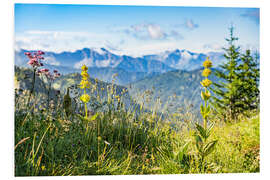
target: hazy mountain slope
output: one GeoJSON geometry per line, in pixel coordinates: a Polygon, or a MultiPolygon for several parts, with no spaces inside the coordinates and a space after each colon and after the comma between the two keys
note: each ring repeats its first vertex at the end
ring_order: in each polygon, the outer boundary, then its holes
{"type": "Polygon", "coordinates": [[[223,58],[223,53],[219,52],[210,52],[206,54],[202,53],[196,53],[183,49],[181,50],[177,49],[173,51],[166,51],[162,53],[158,54],[148,55],[143,56],[144,59],[149,60],[157,60],[172,68],[182,70],[189,70],[187,71],[195,70],[200,68],[202,63],[206,58],[208,55],[212,61],[213,60],[215,67],[216,67],[220,64],[225,61],[224,56],[223,58]]]}
{"type": "MultiPolygon", "coordinates": [[[[146,78],[137,82],[130,84],[129,88],[129,92],[133,98],[137,100],[142,103],[142,99],[146,99],[145,97],[141,98],[140,96],[143,92],[148,90],[152,97],[149,104],[152,104],[147,108],[153,108],[156,103],[155,103],[159,98],[163,104],[159,108],[159,110],[163,110],[167,109],[171,112],[175,112],[179,108],[185,108],[189,106],[194,107],[195,110],[198,110],[200,105],[201,101],[200,93],[202,88],[200,82],[203,78],[201,75],[202,70],[186,71],[176,70],[178,71],[173,71],[165,73],[152,77],[146,78]]],[[[215,76],[210,76],[210,79],[216,82],[217,80],[215,76]]]]}

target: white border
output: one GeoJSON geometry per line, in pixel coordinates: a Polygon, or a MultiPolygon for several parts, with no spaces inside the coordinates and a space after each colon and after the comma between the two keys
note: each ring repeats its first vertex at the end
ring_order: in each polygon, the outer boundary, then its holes
{"type": "MultiPolygon", "coordinates": [[[[14,140],[13,95],[13,56],[14,51],[13,47],[14,23],[13,11],[14,3],[33,3],[56,4],[80,4],[113,5],[137,5],[174,6],[193,6],[216,7],[259,7],[261,12],[260,27],[261,32],[260,37],[261,69],[261,85],[260,83],[261,91],[261,172],[256,174],[233,174],[199,175],[159,175],[152,177],[146,175],[142,176],[99,176],[65,177],[45,177],[41,179],[79,179],[100,178],[121,179],[132,178],[130,179],[143,178],[173,178],[177,179],[181,178],[196,179],[204,178],[211,179],[222,179],[235,178],[248,179],[261,178],[266,179],[269,174],[269,155],[270,151],[269,144],[269,133],[270,123],[269,112],[270,103],[269,79],[270,65],[269,46],[270,39],[269,35],[270,31],[269,25],[270,9],[270,5],[267,0],[185,0],[105,0],[13,0],[6,0],[0,4],[1,32],[1,44],[0,48],[1,52],[1,94],[0,100],[1,100],[1,138],[1,173],[0,175],[1,179],[14,179],[14,174],[13,169],[14,163],[13,150],[14,140]]],[[[26,177],[25,179],[40,179],[36,177],[26,177]]]]}

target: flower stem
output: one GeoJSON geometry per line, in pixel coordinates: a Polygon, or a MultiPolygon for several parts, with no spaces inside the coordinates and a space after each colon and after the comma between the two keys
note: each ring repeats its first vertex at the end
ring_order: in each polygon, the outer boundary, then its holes
{"type": "MultiPolygon", "coordinates": [[[[87,103],[84,103],[85,107],[85,118],[87,118],[88,117],[87,112],[88,111],[87,108],[87,103]]],[[[86,94],[86,89],[84,87],[84,94],[86,94]]]]}
{"type": "Polygon", "coordinates": [[[36,70],[34,67],[33,72],[33,77],[32,86],[30,90],[30,94],[27,102],[27,105],[29,105],[31,97],[34,91],[34,87],[36,75],[36,70]]]}
{"type": "Polygon", "coordinates": [[[87,112],[87,104],[85,103],[84,102],[85,106],[85,118],[87,118],[88,117],[87,112]]]}
{"type": "MultiPolygon", "coordinates": [[[[205,116],[204,119],[204,128],[206,131],[207,127],[207,116],[205,116]]],[[[205,99],[205,108],[207,108],[207,101],[205,99]]]]}

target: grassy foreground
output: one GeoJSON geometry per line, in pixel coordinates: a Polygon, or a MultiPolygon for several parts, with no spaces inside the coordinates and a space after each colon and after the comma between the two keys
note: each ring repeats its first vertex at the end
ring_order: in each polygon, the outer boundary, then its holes
{"type": "Polygon", "coordinates": [[[15,176],[22,176],[87,175],[120,174],[171,174],[194,173],[214,173],[259,172],[259,163],[260,159],[259,152],[260,147],[259,140],[259,116],[253,116],[250,118],[244,118],[239,122],[230,124],[216,123],[211,138],[219,140],[214,150],[206,159],[205,167],[202,169],[198,160],[194,138],[194,126],[193,122],[187,119],[185,114],[177,116],[168,116],[162,119],[157,113],[144,112],[138,116],[133,110],[125,110],[112,105],[108,110],[90,115],[88,120],[79,115],[75,115],[67,117],[63,110],[60,99],[57,103],[51,104],[50,108],[45,108],[40,105],[36,105],[34,99],[29,107],[25,102],[29,99],[24,95],[16,100],[15,115],[15,176]]]}

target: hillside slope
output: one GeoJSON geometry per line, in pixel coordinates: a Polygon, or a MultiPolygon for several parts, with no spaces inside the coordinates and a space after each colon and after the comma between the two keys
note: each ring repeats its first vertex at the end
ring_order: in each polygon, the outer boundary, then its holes
{"type": "MultiPolygon", "coordinates": [[[[176,70],[178,71],[172,71],[151,77],[148,77],[142,80],[136,82],[129,85],[129,92],[133,98],[137,100],[141,103],[144,103],[145,97],[142,97],[143,92],[147,92],[150,96],[150,102],[148,108],[153,109],[156,101],[160,100],[162,105],[159,108],[160,111],[166,111],[175,112],[179,108],[183,109],[184,108],[191,107],[195,109],[195,111],[199,110],[199,106],[202,102],[200,97],[201,87],[200,82],[203,78],[201,75],[202,70],[186,71],[176,70]]],[[[210,76],[210,80],[217,82],[217,78],[214,75],[210,76]]]]}

